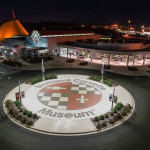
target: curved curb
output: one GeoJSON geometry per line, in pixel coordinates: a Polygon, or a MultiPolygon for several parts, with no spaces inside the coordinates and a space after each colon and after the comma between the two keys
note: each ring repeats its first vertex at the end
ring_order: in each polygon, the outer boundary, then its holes
{"type": "MultiPolygon", "coordinates": [[[[135,109],[135,102],[133,97],[130,92],[125,89],[125,88],[121,86],[124,90],[128,92],[132,99],[132,105],[133,103],[132,107],[133,107],[131,112],[121,120],[118,121],[114,124],[104,128],[103,127],[100,131],[99,129],[87,132],[84,132],[80,133],[82,132],[70,133],[63,133],[51,132],[35,129],[36,128],[26,126],[19,122],[15,119],[11,117],[8,113],[6,108],[5,107],[5,102],[7,99],[7,97],[9,94],[13,89],[7,94],[3,102],[3,108],[6,115],[11,121],[24,128],[25,129],[29,129],[27,130],[33,131],[39,133],[50,135],[65,136],[75,136],[88,135],[92,134],[99,133],[112,129],[120,125],[129,119],[132,115],[135,109]]],[[[14,90],[16,88],[15,86],[14,90]]]]}
{"type": "Polygon", "coordinates": [[[14,67],[12,67],[3,63],[0,63],[0,65],[7,67],[12,69],[17,70],[23,71],[25,69],[14,67]]]}

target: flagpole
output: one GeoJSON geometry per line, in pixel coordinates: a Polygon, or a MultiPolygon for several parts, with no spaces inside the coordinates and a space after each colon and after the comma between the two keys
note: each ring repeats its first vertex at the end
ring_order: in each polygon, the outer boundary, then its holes
{"type": "Polygon", "coordinates": [[[19,97],[21,103],[21,96],[20,83],[20,78],[19,81],[19,97]]]}
{"type": "Polygon", "coordinates": [[[113,96],[112,102],[111,111],[113,111],[113,105],[114,99],[115,87],[115,83],[114,83],[113,96]]]}

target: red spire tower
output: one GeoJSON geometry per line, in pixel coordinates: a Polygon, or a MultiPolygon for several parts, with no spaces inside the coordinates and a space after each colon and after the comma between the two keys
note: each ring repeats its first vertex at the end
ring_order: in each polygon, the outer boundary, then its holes
{"type": "Polygon", "coordinates": [[[14,11],[14,9],[12,11],[12,15],[14,21],[16,19],[14,11]]]}

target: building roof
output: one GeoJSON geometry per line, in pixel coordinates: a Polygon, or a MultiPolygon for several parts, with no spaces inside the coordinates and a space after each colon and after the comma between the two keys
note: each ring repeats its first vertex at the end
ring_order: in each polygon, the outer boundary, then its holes
{"type": "Polygon", "coordinates": [[[59,35],[72,34],[78,34],[89,33],[93,33],[94,35],[95,32],[91,30],[41,30],[43,31],[39,31],[39,32],[41,36],[52,35],[59,35]]]}
{"type": "Polygon", "coordinates": [[[29,34],[23,26],[19,21],[20,20],[15,20],[7,22],[6,22],[3,24],[2,25],[0,28],[0,41],[4,41],[5,38],[12,38],[12,36],[22,36],[20,35],[24,36],[29,35],[29,34]]]}
{"type": "Polygon", "coordinates": [[[69,47],[76,47],[86,49],[97,50],[101,51],[114,52],[150,52],[150,47],[145,48],[141,49],[132,50],[128,49],[128,50],[117,49],[117,50],[113,48],[109,47],[105,47],[94,44],[83,43],[77,42],[67,42],[65,43],[60,45],[60,46],[69,47]]]}

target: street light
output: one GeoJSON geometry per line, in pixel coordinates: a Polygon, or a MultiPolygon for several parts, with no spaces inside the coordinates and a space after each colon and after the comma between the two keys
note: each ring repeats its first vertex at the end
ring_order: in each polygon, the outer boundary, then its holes
{"type": "Polygon", "coordinates": [[[104,60],[102,60],[102,68],[101,72],[102,76],[101,82],[103,83],[103,79],[104,69],[104,60]]]}
{"type": "Polygon", "coordinates": [[[131,21],[129,20],[128,19],[129,26],[128,30],[129,28],[129,34],[130,32],[130,25],[131,21]]]}
{"type": "Polygon", "coordinates": [[[19,80],[19,94],[20,104],[22,99],[21,93],[20,86],[20,78],[19,80]]]}
{"type": "Polygon", "coordinates": [[[42,65],[41,69],[42,73],[42,79],[45,80],[45,76],[44,75],[45,70],[43,62],[43,58],[42,61],[42,65]]]}

